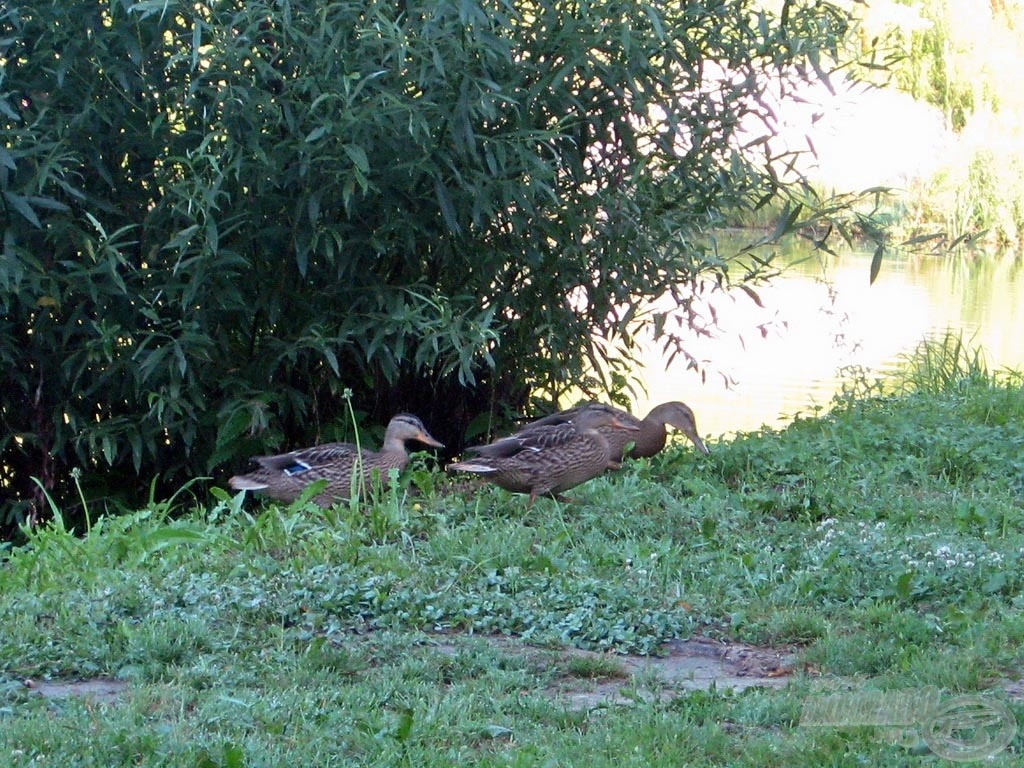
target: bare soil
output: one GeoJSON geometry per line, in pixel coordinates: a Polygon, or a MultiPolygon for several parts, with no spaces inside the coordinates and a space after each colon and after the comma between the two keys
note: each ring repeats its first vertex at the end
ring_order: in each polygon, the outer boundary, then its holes
{"type": "Polygon", "coordinates": [[[89,680],[72,681],[50,680],[45,681],[29,680],[24,681],[25,686],[39,695],[49,699],[63,699],[75,697],[89,698],[98,702],[110,704],[115,703],[129,687],[128,682],[121,680],[105,678],[97,678],[89,680]]]}
{"type": "MultiPolygon", "coordinates": [[[[554,700],[564,702],[569,709],[588,709],[600,706],[675,697],[686,691],[711,689],[739,691],[752,687],[782,688],[787,684],[796,658],[792,649],[762,648],[698,637],[670,642],[663,646],[664,655],[650,656],[607,654],[572,648],[540,648],[507,638],[489,638],[488,642],[505,654],[526,656],[534,663],[564,671],[546,691],[554,700]],[[572,672],[572,660],[590,661],[598,662],[592,668],[596,670],[609,669],[612,673],[595,677],[577,675],[572,672]]],[[[460,647],[454,643],[442,643],[437,649],[444,653],[457,653],[460,647]]]]}
{"type": "MultiPolygon", "coordinates": [[[[533,646],[512,638],[490,637],[482,639],[503,655],[524,658],[539,668],[558,670],[557,679],[544,691],[552,700],[564,703],[569,710],[585,710],[603,706],[673,698],[688,691],[715,690],[741,691],[752,687],[785,688],[798,666],[795,648],[760,647],[699,637],[669,642],[664,646],[662,655],[652,656],[601,653],[573,648],[533,646]]],[[[108,678],[75,681],[23,681],[27,688],[49,699],[84,697],[106,704],[116,703],[129,687],[129,682],[108,678]]],[[[459,637],[440,635],[431,650],[442,655],[455,655],[464,649],[459,637]]],[[[999,686],[1011,700],[1024,700],[1024,680],[1006,679],[999,686]]]]}

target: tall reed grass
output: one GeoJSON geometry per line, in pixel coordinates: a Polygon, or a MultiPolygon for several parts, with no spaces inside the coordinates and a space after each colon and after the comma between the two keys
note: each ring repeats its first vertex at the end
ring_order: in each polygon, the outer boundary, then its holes
{"type": "Polygon", "coordinates": [[[913,351],[902,356],[903,363],[894,377],[897,391],[903,393],[912,392],[930,394],[954,393],[969,384],[993,384],[996,377],[990,372],[982,349],[965,340],[959,331],[947,329],[940,337],[921,340],[913,351]]]}

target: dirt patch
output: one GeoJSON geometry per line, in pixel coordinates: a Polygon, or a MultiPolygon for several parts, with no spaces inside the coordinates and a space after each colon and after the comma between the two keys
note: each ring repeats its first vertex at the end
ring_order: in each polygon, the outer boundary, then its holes
{"type": "MultiPolygon", "coordinates": [[[[779,689],[787,685],[797,666],[796,652],[791,648],[767,648],[697,637],[667,643],[659,657],[602,653],[567,647],[554,648],[533,646],[518,640],[501,637],[482,638],[475,636],[505,656],[524,658],[539,668],[554,669],[559,673],[545,691],[552,699],[563,703],[570,709],[581,710],[610,705],[669,699],[688,691],[719,690],[740,691],[755,687],[779,689]]],[[[48,699],[87,698],[103,704],[116,704],[130,687],[122,680],[100,678],[80,681],[24,681],[25,688],[48,699]]],[[[437,653],[454,656],[464,650],[463,644],[451,635],[432,646],[437,653]]],[[[1024,680],[1004,680],[999,687],[1011,700],[1024,701],[1024,680]]]]}
{"type": "Polygon", "coordinates": [[[100,703],[109,704],[116,703],[124,692],[128,689],[128,683],[118,679],[99,679],[76,681],[47,681],[25,680],[24,686],[39,695],[49,699],[64,699],[76,697],[89,698],[100,703]]]}
{"type": "Polygon", "coordinates": [[[1014,701],[1024,701],[1024,679],[1010,680],[1003,680],[1002,688],[1010,699],[1014,701]]]}
{"type": "MultiPolygon", "coordinates": [[[[571,708],[586,709],[601,705],[632,702],[639,698],[649,700],[674,697],[685,691],[716,689],[738,691],[753,687],[781,688],[787,685],[794,657],[790,651],[752,647],[735,643],[727,643],[704,638],[692,638],[687,640],[673,641],[665,646],[667,654],[660,656],[628,656],[616,657],[626,674],[618,679],[577,680],[572,678],[562,679],[553,691],[556,698],[564,701],[571,708]],[[637,680],[643,680],[644,686],[635,686],[637,680]]],[[[588,654],[593,652],[573,650],[571,654],[588,654]]]]}
{"type": "MultiPolygon", "coordinates": [[[[587,709],[603,705],[668,698],[689,690],[741,690],[752,687],[780,688],[786,685],[794,655],[788,650],[760,648],[702,638],[675,641],[665,644],[663,656],[645,656],[601,653],[568,647],[548,648],[533,646],[515,639],[499,637],[479,638],[504,655],[527,659],[539,668],[556,670],[559,674],[546,693],[571,709],[587,709]]],[[[99,678],[79,681],[27,680],[23,684],[32,692],[48,699],[87,698],[103,704],[116,704],[129,688],[128,682],[116,679],[99,678]]],[[[434,651],[447,655],[455,655],[465,648],[458,636],[449,636],[434,646],[434,651]]]]}
{"type": "MultiPolygon", "coordinates": [[[[572,648],[540,648],[505,638],[485,638],[487,642],[505,655],[527,657],[539,666],[555,668],[563,672],[548,689],[549,695],[572,709],[587,709],[603,705],[670,698],[686,691],[712,689],[738,691],[753,687],[781,688],[787,684],[796,657],[791,649],[762,648],[701,638],[673,641],[663,647],[665,654],[658,656],[607,654],[572,648]]],[[[446,641],[437,647],[443,653],[457,653],[460,646],[446,641]]]]}
{"type": "MultiPolygon", "coordinates": [[[[548,648],[533,646],[510,638],[485,638],[486,642],[506,656],[526,657],[539,668],[554,669],[560,673],[545,692],[554,700],[564,703],[568,709],[581,710],[616,704],[634,704],[639,701],[669,700],[689,691],[712,690],[742,691],[751,688],[784,689],[799,669],[807,670],[799,661],[796,647],[759,647],[701,637],[666,642],[661,656],[647,656],[601,653],[568,647],[548,648]]],[[[1005,679],[993,688],[993,692],[1001,691],[1012,701],[1024,701],[1024,678],[1016,680],[1005,679]]],[[[439,647],[443,653],[457,653],[461,646],[447,641],[439,647]]],[[[836,683],[837,679],[821,678],[826,685],[836,683]]]]}

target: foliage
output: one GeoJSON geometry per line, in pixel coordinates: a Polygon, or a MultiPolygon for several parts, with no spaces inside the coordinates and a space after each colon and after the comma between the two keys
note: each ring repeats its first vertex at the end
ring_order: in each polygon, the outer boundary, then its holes
{"type": "Polygon", "coordinates": [[[989,372],[981,349],[972,347],[964,341],[960,333],[948,330],[937,339],[926,339],[920,342],[912,352],[906,355],[895,377],[903,390],[921,393],[952,393],[975,382],[989,383],[994,378],[989,372]]]}
{"type": "MultiPolygon", "coordinates": [[[[252,453],[345,436],[354,427],[339,396],[347,387],[368,423],[381,424],[398,410],[414,410],[443,441],[457,447],[472,419],[524,406],[531,391],[556,395],[593,367],[620,376],[636,331],[646,323],[674,343],[666,310],[650,311],[648,301],[670,293],[686,318],[694,294],[766,275],[771,267],[755,260],[739,271],[699,239],[726,209],[753,208],[793,193],[778,180],[785,157],[770,157],[764,89],[824,76],[839,58],[848,16],[828,2],[786,2],[776,14],[749,0],[676,4],[487,0],[483,2],[177,2],[71,0],[64,3],[8,2],[0,12],[0,183],[4,251],[0,267],[0,360],[4,366],[0,483],[18,502],[0,512],[7,523],[27,519],[35,476],[63,505],[73,498],[67,472],[80,465],[90,499],[140,499],[139,477],[156,477],[164,494],[188,478],[238,466],[252,453]]],[[[778,233],[791,230],[815,212],[794,207],[784,214],[778,233]]]]}
{"type": "Polygon", "coordinates": [[[1018,248],[1024,240],[1024,167],[1018,149],[1024,142],[1024,95],[1017,85],[1017,73],[1024,64],[1024,45],[1019,31],[1024,23],[1024,3],[1014,0],[983,3],[965,0],[897,0],[904,12],[896,14],[888,3],[861,11],[868,21],[876,13],[896,20],[892,32],[904,56],[887,70],[895,86],[940,110],[949,133],[941,149],[943,160],[933,177],[915,184],[906,197],[910,209],[909,226],[941,223],[954,243],[983,237],[996,245],[1018,248]]]}
{"type": "MultiPolygon", "coordinates": [[[[846,398],[827,416],[714,444],[710,457],[673,449],[576,489],[576,505],[542,500],[528,513],[522,499],[491,488],[458,494],[437,477],[433,493],[412,498],[396,490],[375,500],[367,514],[294,505],[244,513],[240,497],[217,491],[215,504],[174,510],[162,505],[95,521],[89,536],[76,536],[56,520],[33,530],[25,546],[5,548],[0,586],[0,751],[12,766],[71,763],[88,765],[397,764],[723,765],[940,764],[940,759],[890,744],[875,729],[813,729],[799,725],[802,704],[823,691],[940,688],[944,696],[976,692],[996,697],[1005,677],[1018,677],[1022,642],[1024,395],[1020,381],[999,383],[974,377],[947,390],[846,398]],[[660,652],[663,641],[693,634],[777,645],[778,652],[797,656],[785,690],[691,691],[677,681],[621,675],[644,661],[620,656],[628,651],[660,652]],[[24,685],[26,679],[57,684],[85,678],[124,685],[115,702],[44,698],[24,685]],[[627,704],[574,708],[565,691],[598,694],[597,685],[615,684],[627,704]],[[621,655],[579,660],[570,646],[608,649],[621,655]]],[[[989,764],[1018,765],[1021,735],[989,764]]],[[[1019,723],[1024,713],[1018,698],[1009,704],[1019,723]]]]}

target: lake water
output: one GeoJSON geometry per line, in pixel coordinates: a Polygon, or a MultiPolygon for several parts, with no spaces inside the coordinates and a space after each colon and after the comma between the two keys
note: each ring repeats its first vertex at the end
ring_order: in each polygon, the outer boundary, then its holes
{"type": "Polygon", "coordinates": [[[653,405],[668,400],[684,400],[694,409],[701,434],[713,438],[767,426],[782,427],[797,413],[812,414],[816,406],[827,407],[841,385],[841,370],[855,365],[880,373],[893,370],[924,338],[941,338],[948,329],[961,332],[965,343],[982,349],[990,371],[1005,368],[1024,370],[1024,262],[1008,256],[887,256],[875,284],[869,284],[870,252],[844,251],[835,256],[803,252],[781,253],[782,262],[789,264],[784,274],[758,289],[763,309],[737,290],[714,303],[722,327],[717,339],[694,338],[688,349],[707,367],[704,377],[681,364],[665,367],[665,355],[649,344],[640,374],[648,392],[639,396],[633,410],[642,415],[653,405]]]}

